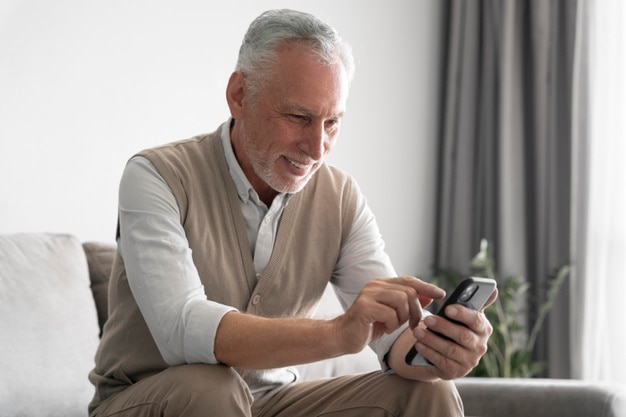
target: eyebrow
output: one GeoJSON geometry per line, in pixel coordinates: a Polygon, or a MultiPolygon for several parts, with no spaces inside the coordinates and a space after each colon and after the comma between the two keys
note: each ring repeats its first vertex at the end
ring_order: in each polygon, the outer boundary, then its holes
{"type": "MultiPolygon", "coordinates": [[[[287,105],[285,109],[289,112],[297,112],[303,114],[307,116],[312,117],[318,116],[318,114],[307,108],[303,106],[296,104],[292,104],[294,105],[287,105]]],[[[345,111],[341,111],[337,113],[335,113],[330,115],[329,118],[341,118],[345,115],[345,111]]]]}

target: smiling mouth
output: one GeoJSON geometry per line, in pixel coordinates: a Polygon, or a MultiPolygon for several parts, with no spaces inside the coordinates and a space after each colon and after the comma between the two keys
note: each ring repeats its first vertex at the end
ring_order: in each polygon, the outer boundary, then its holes
{"type": "Polygon", "coordinates": [[[290,164],[299,169],[303,170],[307,170],[313,165],[311,164],[305,164],[297,162],[289,158],[285,157],[290,164]]]}

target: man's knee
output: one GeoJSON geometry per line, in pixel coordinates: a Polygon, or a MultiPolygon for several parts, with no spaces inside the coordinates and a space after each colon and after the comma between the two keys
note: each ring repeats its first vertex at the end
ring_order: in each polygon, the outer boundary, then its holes
{"type": "Polygon", "coordinates": [[[219,365],[194,364],[171,367],[155,375],[144,379],[112,397],[96,415],[101,416],[107,416],[111,415],[120,416],[171,417],[191,417],[211,415],[217,415],[227,417],[247,417],[251,415],[250,410],[253,399],[247,386],[238,374],[233,369],[219,365]]]}
{"type": "Polygon", "coordinates": [[[381,393],[381,400],[386,402],[391,401],[394,405],[392,409],[404,411],[402,415],[409,416],[452,417],[463,416],[463,405],[455,385],[452,381],[440,381],[430,382],[412,381],[401,377],[397,375],[385,375],[379,386],[381,393]]]}
{"type": "Polygon", "coordinates": [[[454,383],[451,381],[436,381],[434,382],[414,382],[407,399],[406,412],[407,416],[417,415],[438,416],[458,416],[462,417],[464,414],[462,401],[454,383]]]}
{"type": "Polygon", "coordinates": [[[164,416],[206,416],[207,414],[225,416],[250,416],[250,409],[253,399],[247,386],[236,371],[225,366],[196,364],[178,366],[170,368],[163,372],[168,373],[167,377],[171,380],[170,392],[166,394],[169,398],[164,405],[164,416]]]}

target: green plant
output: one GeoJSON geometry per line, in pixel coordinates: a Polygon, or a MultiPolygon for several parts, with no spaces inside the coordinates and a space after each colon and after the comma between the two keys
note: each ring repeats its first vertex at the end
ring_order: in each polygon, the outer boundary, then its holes
{"type": "MultiPolygon", "coordinates": [[[[484,311],[493,327],[493,333],[488,343],[488,351],[482,358],[478,366],[472,371],[471,376],[490,377],[530,377],[539,373],[547,367],[545,363],[533,360],[532,353],[537,339],[545,319],[552,308],[556,297],[562,285],[569,275],[570,265],[565,265],[560,267],[554,276],[550,278],[545,298],[539,305],[538,313],[533,323],[524,324],[523,319],[525,310],[528,303],[528,294],[529,286],[522,276],[516,275],[503,280],[497,278],[494,258],[492,249],[487,240],[483,239],[480,246],[480,250],[470,262],[472,275],[492,278],[498,280],[499,295],[495,302],[484,311]]],[[[463,276],[448,269],[440,269],[437,276],[450,283],[457,283],[463,276]]]]}

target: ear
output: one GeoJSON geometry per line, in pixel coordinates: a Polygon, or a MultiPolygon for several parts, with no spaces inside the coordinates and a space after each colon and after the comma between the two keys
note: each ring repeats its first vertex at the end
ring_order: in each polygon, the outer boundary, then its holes
{"type": "Polygon", "coordinates": [[[231,75],[228,82],[226,92],[226,98],[231,114],[234,119],[240,119],[243,113],[244,109],[245,86],[243,73],[239,71],[234,71],[231,75]]]}

